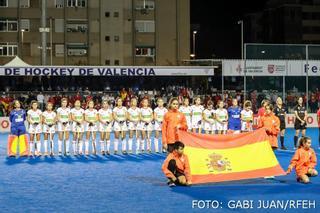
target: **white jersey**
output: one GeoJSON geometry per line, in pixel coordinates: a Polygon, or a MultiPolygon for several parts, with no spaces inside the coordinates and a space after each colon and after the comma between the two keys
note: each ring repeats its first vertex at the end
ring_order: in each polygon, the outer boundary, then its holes
{"type": "Polygon", "coordinates": [[[98,113],[100,116],[100,120],[102,120],[104,122],[110,122],[106,124],[100,122],[99,127],[99,131],[102,132],[111,132],[112,130],[112,110],[108,108],[107,110],[103,109],[100,109],[98,112],[98,113]]]}
{"type": "Polygon", "coordinates": [[[36,123],[40,123],[41,119],[42,112],[40,112],[42,111],[38,109],[35,111],[31,109],[30,110],[29,109],[27,113],[28,115],[29,117],[30,115],[31,120],[36,123]]]}
{"type": "Polygon", "coordinates": [[[158,107],[154,109],[154,113],[155,113],[157,118],[156,122],[158,121],[162,122],[165,114],[169,111],[164,107],[160,108],[158,107]]]}
{"type": "Polygon", "coordinates": [[[63,108],[61,107],[57,109],[57,114],[59,114],[59,118],[60,117],[58,121],[58,122],[62,123],[67,122],[69,121],[70,109],[71,108],[63,108]]]}
{"type": "Polygon", "coordinates": [[[85,131],[97,131],[97,121],[96,121],[98,113],[96,109],[91,109],[93,110],[88,109],[87,108],[84,112],[86,118],[89,122],[86,121],[85,127],[85,131]],[[90,126],[90,123],[93,123],[93,126],[90,126]]]}
{"type": "Polygon", "coordinates": [[[163,130],[162,129],[162,124],[164,116],[168,111],[167,109],[163,107],[161,108],[158,107],[154,109],[154,113],[156,114],[157,120],[155,120],[154,129],[154,130],[159,131],[163,130]]]}
{"type": "Polygon", "coordinates": [[[75,121],[73,121],[72,128],[73,132],[84,132],[84,125],[80,122],[82,122],[84,118],[84,111],[81,107],[80,109],[73,108],[71,111],[71,113],[74,117],[75,121]],[[77,122],[79,122],[82,124],[78,125],[77,125],[77,122]]]}
{"type": "Polygon", "coordinates": [[[113,125],[114,131],[127,131],[127,126],[126,122],[125,122],[127,118],[126,119],[127,114],[127,110],[126,108],[122,106],[123,107],[115,107],[113,110],[114,115],[115,113],[115,117],[113,117],[118,119],[114,121],[114,127],[113,125]]]}
{"type": "Polygon", "coordinates": [[[70,108],[63,108],[61,107],[57,109],[57,115],[60,115],[57,117],[61,117],[59,118],[58,119],[58,131],[70,131],[69,116],[71,111],[70,108]],[[62,124],[65,123],[65,125],[62,124]]]}
{"type": "Polygon", "coordinates": [[[56,113],[52,111],[50,112],[46,111],[42,113],[43,119],[44,117],[43,132],[46,133],[54,133],[55,131],[55,123],[56,113]],[[49,126],[52,125],[51,127],[49,126]]]}
{"type": "Polygon", "coordinates": [[[252,125],[252,118],[253,114],[252,110],[246,111],[248,110],[242,110],[241,113],[241,130],[244,131],[251,131],[253,130],[252,125]]]}
{"type": "Polygon", "coordinates": [[[152,125],[153,116],[152,118],[153,113],[152,109],[148,107],[149,108],[142,108],[140,109],[141,115],[141,119],[144,119],[140,121],[140,129],[144,131],[152,131],[153,129],[153,123],[152,125]]]}
{"type": "Polygon", "coordinates": [[[201,126],[202,117],[203,107],[202,105],[196,106],[197,105],[193,105],[192,107],[191,105],[191,112],[192,128],[200,128],[201,126]]]}
{"type": "Polygon", "coordinates": [[[38,109],[35,111],[31,109],[27,111],[27,113],[30,118],[33,122],[37,123],[37,125],[31,124],[29,124],[29,133],[34,134],[43,132],[42,131],[42,125],[40,124],[41,120],[41,116],[42,114],[41,110],[38,109]]]}
{"type": "Polygon", "coordinates": [[[242,110],[241,113],[241,119],[247,121],[252,121],[252,118],[253,114],[252,110],[246,111],[248,110],[242,110]]]}
{"type": "Polygon", "coordinates": [[[179,111],[183,113],[185,115],[187,122],[187,124],[189,131],[192,127],[191,120],[191,116],[192,110],[190,106],[181,106],[179,109],[179,111]]]}
{"type": "Polygon", "coordinates": [[[135,109],[131,108],[128,109],[128,112],[130,120],[128,123],[128,129],[132,131],[134,130],[138,130],[140,129],[139,127],[140,113],[140,109],[136,107],[135,109]]]}
{"type": "Polygon", "coordinates": [[[113,110],[113,112],[116,116],[119,122],[120,121],[125,121],[126,119],[127,109],[124,107],[118,108],[120,107],[115,107],[113,110]]]}
{"type": "Polygon", "coordinates": [[[205,114],[206,119],[210,121],[211,122],[209,122],[205,120],[203,122],[203,129],[206,131],[214,131],[216,130],[216,126],[214,118],[215,111],[214,109],[208,110],[210,109],[205,109],[203,112],[204,116],[205,114]]]}
{"type": "MultiPolygon", "coordinates": [[[[228,114],[227,110],[223,108],[224,109],[219,109],[219,108],[215,110],[215,112],[216,118],[223,122],[223,121],[227,121],[228,114]]],[[[227,129],[228,123],[224,123],[216,122],[216,129],[219,131],[226,131],[227,129]]]]}
{"type": "Polygon", "coordinates": [[[140,113],[140,109],[136,107],[135,109],[131,108],[128,109],[128,112],[130,119],[131,120],[136,123],[138,122],[140,118],[139,117],[140,113]]]}

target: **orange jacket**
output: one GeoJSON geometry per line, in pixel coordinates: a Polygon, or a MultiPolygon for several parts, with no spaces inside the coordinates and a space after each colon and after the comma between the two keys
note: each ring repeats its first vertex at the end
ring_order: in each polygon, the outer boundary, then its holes
{"type": "Polygon", "coordinates": [[[168,167],[170,160],[174,159],[176,161],[177,171],[184,174],[186,178],[187,182],[191,180],[190,168],[189,161],[187,155],[183,154],[181,156],[174,150],[173,152],[168,155],[164,162],[162,166],[162,170],[166,177],[171,178],[175,177],[173,173],[169,170],[168,171],[168,167]]]}
{"type": "Polygon", "coordinates": [[[296,171],[297,176],[299,176],[307,174],[309,168],[314,169],[317,163],[317,160],[316,155],[313,149],[311,148],[308,150],[307,150],[302,147],[298,149],[297,149],[290,163],[290,166],[294,167],[296,171]]]}
{"type": "Polygon", "coordinates": [[[263,115],[259,120],[259,122],[258,127],[260,128],[264,127],[267,131],[267,135],[269,136],[269,141],[271,146],[275,148],[279,147],[278,146],[278,140],[277,138],[280,131],[280,121],[278,117],[277,117],[272,113],[268,115],[268,114],[263,115]]]}
{"type": "Polygon", "coordinates": [[[187,130],[187,123],[186,118],[184,114],[176,110],[169,110],[164,116],[163,122],[162,125],[162,142],[165,144],[172,144],[176,141],[179,140],[177,132],[178,132],[178,126],[179,124],[179,129],[183,130],[187,130]]]}

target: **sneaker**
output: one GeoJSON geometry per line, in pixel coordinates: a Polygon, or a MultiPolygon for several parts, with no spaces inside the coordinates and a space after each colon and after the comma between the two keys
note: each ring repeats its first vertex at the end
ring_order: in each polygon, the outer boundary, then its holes
{"type": "Polygon", "coordinates": [[[67,151],[66,156],[70,156],[70,152],[68,152],[67,151]]]}
{"type": "Polygon", "coordinates": [[[151,154],[152,153],[151,150],[148,150],[148,153],[151,154]]]}
{"type": "Polygon", "coordinates": [[[127,152],[126,151],[122,151],[122,152],[123,155],[127,155],[127,152]]]}
{"type": "Polygon", "coordinates": [[[131,150],[128,151],[129,154],[133,154],[133,151],[131,150]]]}
{"type": "Polygon", "coordinates": [[[89,153],[88,151],[87,151],[85,151],[85,155],[87,155],[88,157],[89,153]]]}
{"type": "Polygon", "coordinates": [[[48,152],[46,152],[45,151],[44,156],[48,156],[48,152]]]}
{"type": "Polygon", "coordinates": [[[59,152],[58,155],[61,156],[62,156],[62,152],[59,152]]]}
{"type": "Polygon", "coordinates": [[[106,155],[108,155],[109,157],[110,153],[109,151],[108,151],[106,151],[106,155]]]}
{"type": "Polygon", "coordinates": [[[268,179],[271,180],[276,178],[273,176],[268,176],[264,177],[264,179],[268,179]]]}
{"type": "Polygon", "coordinates": [[[51,151],[50,156],[54,156],[54,153],[52,152],[51,151]]]}
{"type": "Polygon", "coordinates": [[[105,155],[105,151],[102,151],[101,153],[104,157],[105,155]]]}
{"type": "Polygon", "coordinates": [[[282,151],[283,150],[287,150],[288,149],[284,146],[281,146],[282,151]]]}
{"type": "Polygon", "coordinates": [[[144,150],[141,150],[141,153],[144,153],[144,150]]]}
{"type": "Polygon", "coordinates": [[[163,153],[167,153],[167,150],[163,149],[162,152],[163,153]]]}
{"type": "Polygon", "coordinates": [[[114,151],[114,155],[117,155],[119,153],[116,151],[114,151]]]}
{"type": "Polygon", "coordinates": [[[33,157],[33,152],[30,152],[29,155],[29,157],[33,157]]]}
{"type": "Polygon", "coordinates": [[[175,187],[176,185],[173,181],[169,180],[167,183],[168,186],[171,187],[175,187]]]}
{"type": "Polygon", "coordinates": [[[37,156],[41,157],[42,155],[41,151],[40,153],[39,151],[37,156]]]}

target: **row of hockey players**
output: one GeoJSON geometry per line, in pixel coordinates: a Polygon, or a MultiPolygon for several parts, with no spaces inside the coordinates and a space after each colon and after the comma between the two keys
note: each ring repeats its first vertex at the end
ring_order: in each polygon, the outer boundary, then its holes
{"type": "MultiPolygon", "coordinates": [[[[123,106],[122,99],[118,98],[115,107],[111,109],[107,101],[103,101],[102,107],[98,112],[94,107],[94,102],[89,100],[87,110],[82,109],[80,101],[76,101],[73,109],[67,108],[67,99],[62,99],[60,107],[54,113],[52,104],[48,103],[45,111],[41,112],[38,108],[37,102],[33,101],[31,105],[31,109],[27,111],[27,118],[29,125],[28,131],[30,135],[30,154],[33,155],[33,146],[34,140],[36,147],[35,154],[40,155],[41,145],[40,138],[40,134],[44,133],[44,139],[45,155],[48,155],[48,140],[50,144],[52,155],[53,140],[54,134],[58,131],[58,144],[59,154],[62,154],[62,144],[64,141],[65,153],[69,156],[69,132],[71,131],[73,135],[73,140],[72,142],[74,154],[83,154],[83,136],[85,133],[85,154],[89,154],[89,141],[91,140],[93,153],[97,153],[96,139],[97,131],[100,131],[100,148],[102,154],[110,154],[110,133],[114,132],[115,136],[114,143],[114,152],[117,153],[119,142],[122,146],[122,151],[124,154],[133,152],[132,147],[133,139],[136,138],[136,153],[143,152],[146,144],[147,151],[151,153],[151,133],[155,130],[155,136],[154,141],[155,151],[159,153],[159,143],[161,132],[163,118],[167,110],[164,106],[163,99],[159,98],[157,101],[157,107],[153,110],[149,107],[149,103],[148,99],[143,99],[139,109],[137,99],[133,98],[128,109],[123,106]],[[126,141],[127,132],[129,132],[129,139],[126,141]]],[[[251,110],[251,104],[249,101],[245,102],[243,111],[239,108],[236,98],[233,102],[233,106],[226,110],[224,107],[224,102],[219,101],[215,110],[212,102],[208,101],[205,106],[201,106],[201,98],[196,98],[194,105],[189,106],[189,99],[186,98],[179,109],[186,117],[189,131],[201,133],[203,129],[207,134],[212,134],[216,133],[223,134],[229,129],[236,131],[252,131],[253,112],[251,110]]]]}

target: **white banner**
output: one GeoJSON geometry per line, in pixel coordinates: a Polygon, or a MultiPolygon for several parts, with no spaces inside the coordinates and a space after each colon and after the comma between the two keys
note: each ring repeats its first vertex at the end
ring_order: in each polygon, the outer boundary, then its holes
{"type": "Polygon", "coordinates": [[[320,76],[320,61],[308,61],[308,63],[303,60],[244,60],[223,60],[222,62],[223,76],[244,76],[244,67],[246,67],[246,75],[249,76],[306,76],[307,70],[309,76],[320,76]]]}
{"type": "MultiPolygon", "coordinates": [[[[0,133],[6,133],[10,132],[10,125],[9,118],[7,117],[0,117],[0,133]]],[[[313,128],[317,128],[318,127],[317,118],[317,114],[313,113],[315,114],[309,114],[307,120],[307,127],[313,128]]],[[[286,127],[289,128],[294,128],[294,114],[287,114],[286,119],[286,127]]],[[[257,117],[255,117],[254,125],[255,124],[256,126],[257,122],[257,117]]],[[[26,128],[27,126],[27,122],[25,122],[26,128]]]]}
{"type": "Polygon", "coordinates": [[[60,67],[47,66],[49,67],[40,66],[38,67],[0,67],[0,76],[214,76],[214,67],[200,66],[195,67],[187,66],[171,66],[163,67],[159,66],[151,67],[130,67],[126,66],[122,67],[77,67],[73,66],[67,67],[58,66],[60,67]]]}

